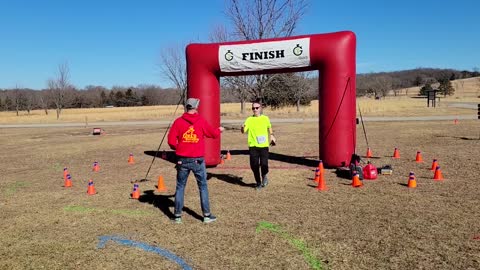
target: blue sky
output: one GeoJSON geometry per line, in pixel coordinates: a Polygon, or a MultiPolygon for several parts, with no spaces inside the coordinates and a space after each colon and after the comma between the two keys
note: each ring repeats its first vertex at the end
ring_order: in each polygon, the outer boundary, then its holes
{"type": "MultiPolygon", "coordinates": [[[[165,88],[172,85],[159,73],[160,53],[164,47],[178,46],[190,41],[207,42],[213,27],[223,23],[228,29],[229,23],[223,13],[225,5],[224,0],[159,1],[53,0],[0,0],[0,88],[12,88],[16,86],[37,89],[45,88],[47,79],[55,77],[59,63],[67,62],[70,69],[70,82],[80,89],[88,85],[101,85],[109,88],[115,85],[124,86],[135,86],[141,84],[154,84],[165,88]]],[[[357,36],[357,72],[361,73],[402,70],[420,67],[447,68],[472,70],[480,66],[480,0],[437,1],[430,0],[376,1],[334,0],[330,1],[311,0],[307,14],[300,22],[297,35],[325,33],[351,29],[357,36]]]]}

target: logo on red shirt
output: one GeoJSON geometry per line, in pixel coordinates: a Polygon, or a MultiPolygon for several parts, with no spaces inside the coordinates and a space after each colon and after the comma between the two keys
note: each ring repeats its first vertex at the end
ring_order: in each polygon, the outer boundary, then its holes
{"type": "Polygon", "coordinates": [[[181,142],[188,143],[198,143],[199,139],[195,133],[195,130],[193,126],[190,126],[189,128],[182,136],[183,141],[181,142]]]}

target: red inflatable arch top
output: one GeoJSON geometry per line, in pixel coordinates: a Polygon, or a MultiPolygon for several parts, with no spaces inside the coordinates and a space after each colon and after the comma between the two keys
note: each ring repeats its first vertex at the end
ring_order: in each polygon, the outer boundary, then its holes
{"type": "MultiPolygon", "coordinates": [[[[327,167],[338,167],[348,165],[352,155],[355,151],[356,139],[356,111],[355,62],[356,38],[354,33],[349,31],[332,33],[307,35],[283,38],[261,40],[205,44],[189,44],[186,49],[187,67],[188,96],[201,99],[199,113],[213,126],[220,126],[220,90],[219,77],[224,76],[247,75],[270,73],[280,73],[319,70],[319,157],[327,167]]],[[[205,160],[207,165],[213,166],[220,163],[220,139],[207,139],[205,160]]]]}

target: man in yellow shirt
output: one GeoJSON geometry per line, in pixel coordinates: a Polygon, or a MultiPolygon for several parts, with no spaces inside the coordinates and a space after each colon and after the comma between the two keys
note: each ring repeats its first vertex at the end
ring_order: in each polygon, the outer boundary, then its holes
{"type": "Polygon", "coordinates": [[[253,172],[256,183],[256,189],[258,190],[268,185],[268,180],[267,175],[269,171],[268,165],[269,145],[275,145],[276,141],[273,132],[269,117],[262,114],[262,106],[260,100],[256,100],[252,104],[253,115],[247,118],[241,128],[241,133],[247,133],[250,159],[250,167],[253,172]]]}

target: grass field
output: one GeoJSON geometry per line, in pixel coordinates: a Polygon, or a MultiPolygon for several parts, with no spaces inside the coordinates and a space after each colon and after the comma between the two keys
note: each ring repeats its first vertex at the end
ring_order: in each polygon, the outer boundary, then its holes
{"type": "MultiPolygon", "coordinates": [[[[177,106],[147,106],[145,107],[115,108],[108,108],[68,109],[64,109],[59,120],[56,119],[55,111],[51,110],[49,114],[45,115],[44,111],[38,110],[32,111],[30,115],[23,112],[18,116],[13,112],[0,112],[0,124],[64,123],[70,123],[74,122],[87,124],[116,121],[155,120],[170,120],[184,112],[181,107],[174,113],[177,106]]],[[[427,108],[425,99],[414,99],[406,97],[398,97],[381,100],[365,99],[358,99],[358,107],[361,109],[363,116],[408,116],[431,115],[465,115],[472,114],[472,109],[456,108],[452,108],[448,106],[446,101],[442,102],[435,108],[427,108]]],[[[282,118],[313,118],[318,117],[318,101],[312,101],[311,105],[307,107],[301,107],[301,111],[297,112],[295,107],[289,107],[276,110],[267,108],[263,111],[271,117],[282,118]]],[[[240,103],[221,104],[221,119],[243,119],[248,116],[249,112],[245,114],[240,113],[240,103]]]]}
{"type": "MultiPolygon", "coordinates": [[[[368,139],[374,155],[372,162],[377,166],[391,164],[395,168],[392,176],[381,176],[375,181],[365,181],[362,188],[352,188],[349,180],[336,177],[333,170],[326,170],[327,191],[318,192],[313,184],[314,168],[308,165],[315,162],[318,151],[318,127],[315,123],[281,124],[275,126],[279,144],[271,149],[270,168],[270,186],[259,192],[253,188],[254,181],[248,165],[244,136],[233,130],[228,130],[223,134],[222,149],[232,151],[232,160],[208,170],[212,210],[218,217],[218,222],[205,225],[198,219],[201,213],[195,181],[191,176],[186,190],[184,224],[172,224],[168,218],[172,215],[175,172],[172,162],[157,158],[149,175],[150,181],[140,183],[141,200],[128,199],[133,186],[130,181],[143,178],[153,158],[149,153],[155,151],[166,128],[150,126],[109,127],[105,136],[90,136],[91,128],[3,129],[0,135],[2,172],[0,176],[0,231],[0,269],[182,269],[177,261],[167,259],[160,251],[173,253],[192,269],[480,269],[480,203],[478,175],[479,123],[473,120],[455,124],[450,121],[422,122],[367,123],[368,139]],[[446,180],[433,182],[430,167],[432,158],[438,158],[446,180]],[[62,170],[65,165],[72,175],[73,187],[63,188],[62,170]],[[406,187],[409,171],[414,171],[418,179],[418,188],[410,189],[406,187]],[[154,190],[160,174],[164,177],[168,191],[160,194],[154,190]],[[90,196],[86,194],[88,179],[93,179],[98,194],[90,196]],[[416,150],[422,151],[425,163],[414,163],[416,150]],[[400,160],[391,160],[394,146],[400,148],[400,160]],[[99,161],[100,172],[92,172],[92,161],[99,161]],[[135,165],[126,164],[130,152],[135,156],[135,165]]],[[[365,139],[359,135],[357,149],[362,154],[366,149],[365,139]]]]}
{"type": "MultiPolygon", "coordinates": [[[[376,180],[365,180],[362,188],[352,188],[350,179],[337,178],[333,169],[327,169],[325,177],[328,190],[320,192],[314,188],[314,168],[318,162],[318,123],[274,124],[278,145],[270,149],[270,186],[258,192],[253,188],[254,180],[249,168],[245,136],[234,129],[228,129],[222,136],[223,153],[229,149],[233,159],[208,171],[211,208],[219,221],[204,225],[200,219],[201,212],[198,193],[194,178],[190,176],[186,192],[183,224],[172,224],[170,220],[173,210],[175,183],[175,170],[165,143],[160,150],[168,153],[168,159],[156,158],[147,181],[140,183],[141,196],[139,200],[130,199],[132,181],[144,178],[160,141],[165,132],[165,127],[152,125],[105,127],[106,135],[92,137],[90,128],[0,128],[0,144],[2,148],[0,182],[0,269],[330,269],[480,269],[480,217],[479,174],[480,120],[461,120],[456,124],[452,121],[408,122],[367,122],[365,127],[374,157],[370,161],[378,167],[389,164],[394,168],[392,175],[382,175],[376,180]],[[432,181],[433,173],[429,169],[433,158],[438,159],[445,177],[444,181],[432,181]],[[63,167],[67,167],[72,176],[73,188],[64,188],[63,167]],[[409,171],[415,172],[418,183],[417,189],[406,188],[409,171]],[[90,196],[86,194],[88,179],[93,179],[98,194],[90,196]],[[156,192],[158,176],[164,176],[167,192],[156,192]],[[422,151],[425,163],[414,162],[416,151],[422,151]],[[394,147],[400,149],[401,159],[391,159],[394,147]],[[100,172],[92,172],[93,161],[99,161],[100,172]],[[131,152],[135,158],[135,164],[126,163],[131,152]]],[[[364,116],[472,115],[477,111],[449,107],[442,100],[440,108],[425,108],[425,100],[398,97],[378,101],[358,99],[364,116]]],[[[108,121],[131,120],[171,120],[175,106],[157,107],[65,110],[59,122],[108,121]]],[[[57,123],[53,112],[48,116],[0,114],[0,123],[57,123]]],[[[272,118],[287,118],[318,117],[316,102],[299,112],[292,108],[265,112],[272,118]]],[[[222,104],[222,119],[243,119],[238,104],[222,104]]],[[[357,152],[364,154],[367,148],[361,125],[357,129],[357,152]]]]}

